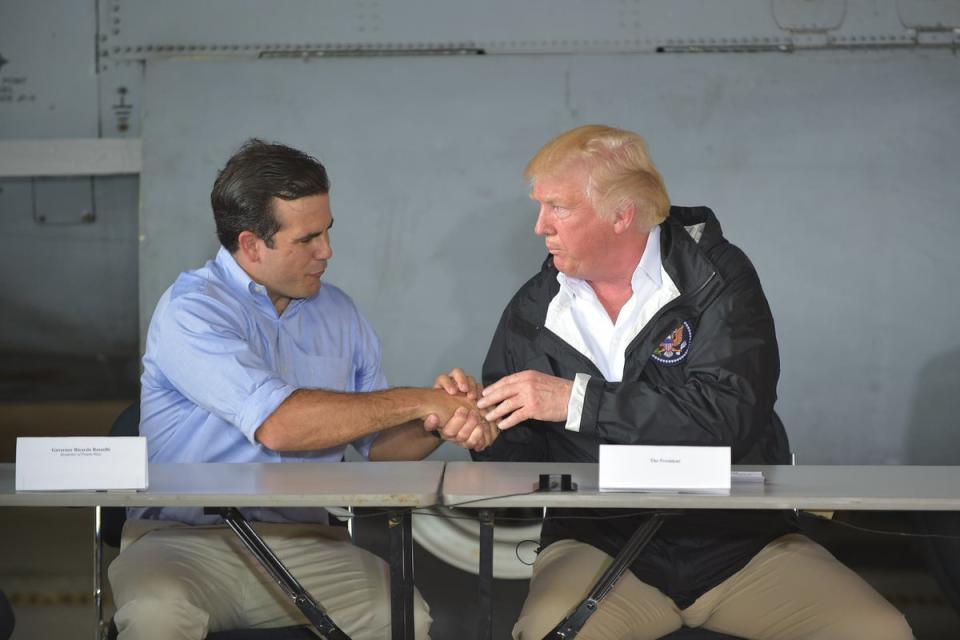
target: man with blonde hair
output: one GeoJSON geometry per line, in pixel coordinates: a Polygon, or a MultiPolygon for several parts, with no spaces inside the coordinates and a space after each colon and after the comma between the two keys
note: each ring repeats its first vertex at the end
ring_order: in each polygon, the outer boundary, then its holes
{"type": "MultiPolygon", "coordinates": [[[[789,461],[788,439],[774,408],[779,361],[774,322],[754,268],[744,253],[726,240],[712,211],[705,207],[671,207],[665,186],[640,135],[595,124],[574,129],[549,142],[528,165],[526,174],[539,210],[534,232],[543,237],[549,254],[539,273],[522,286],[504,311],[483,367],[484,392],[479,405],[502,432],[490,449],[473,455],[482,460],[597,462],[599,443],[730,446],[735,464],[783,464],[789,461]]],[[[779,512],[704,510],[669,518],[578,635],[585,640],[658,638],[683,626],[700,627],[745,638],[783,639],[910,638],[912,633],[903,616],[854,573],[797,530],[791,515],[779,512]]],[[[540,640],[579,604],[633,533],[650,514],[596,509],[554,509],[546,519],[527,599],[513,632],[517,640],[540,640]]]]}

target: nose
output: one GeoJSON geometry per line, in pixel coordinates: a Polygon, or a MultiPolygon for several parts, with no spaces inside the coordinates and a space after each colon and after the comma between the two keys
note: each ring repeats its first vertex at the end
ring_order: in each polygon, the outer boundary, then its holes
{"type": "Polygon", "coordinates": [[[538,214],[534,229],[536,235],[544,236],[551,234],[548,218],[548,214],[544,205],[541,205],[538,214]]]}
{"type": "Polygon", "coordinates": [[[332,246],[327,233],[318,237],[315,248],[315,257],[319,260],[329,260],[333,254],[332,246]]]}

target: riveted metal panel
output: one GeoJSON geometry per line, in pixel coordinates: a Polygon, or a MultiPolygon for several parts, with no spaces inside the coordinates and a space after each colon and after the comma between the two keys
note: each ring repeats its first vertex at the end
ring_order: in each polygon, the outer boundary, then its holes
{"type": "Polygon", "coordinates": [[[131,58],[184,55],[221,56],[313,51],[335,53],[446,51],[480,50],[509,53],[592,51],[656,51],[656,47],[681,44],[719,45],[775,43],[785,35],[774,23],[767,0],[729,0],[722,2],[699,0],[673,0],[669,3],[646,0],[535,0],[524,2],[497,0],[479,3],[466,0],[411,0],[404,2],[365,1],[346,3],[332,1],[292,0],[281,2],[218,0],[198,4],[183,0],[159,4],[145,0],[102,0],[109,8],[103,12],[104,48],[110,55],[131,58]]]}
{"type": "Polygon", "coordinates": [[[139,61],[112,60],[108,62],[102,62],[99,75],[100,117],[102,135],[106,137],[126,138],[139,137],[140,131],[140,117],[142,106],[143,63],[139,61]]]}
{"type": "Polygon", "coordinates": [[[136,250],[138,178],[127,176],[65,179],[0,179],[0,223],[6,246],[0,257],[0,352],[116,356],[136,353],[138,344],[136,250]],[[88,211],[95,213],[95,218],[83,214],[88,211]]]}
{"type": "MultiPolygon", "coordinates": [[[[138,177],[30,178],[0,179],[0,230],[6,242],[0,256],[0,347],[2,353],[95,355],[135,354],[138,340],[136,298],[136,241],[138,177]]],[[[95,0],[0,0],[0,138],[17,140],[50,139],[94,139],[100,137],[97,66],[97,4],[95,0]]],[[[84,159],[78,156],[75,172],[82,176],[84,159]]]]}
{"type": "Polygon", "coordinates": [[[50,0],[43,2],[23,2],[15,0],[0,0],[0,138],[38,138],[93,137],[97,136],[97,99],[95,38],[96,24],[93,2],[78,2],[74,0],[50,0]]]}
{"type": "Polygon", "coordinates": [[[655,0],[495,0],[479,3],[468,0],[409,0],[405,2],[288,0],[284,2],[211,0],[200,4],[182,0],[158,3],[147,0],[101,0],[101,67],[104,60],[141,60],[162,57],[294,57],[394,55],[578,53],[631,52],[790,51],[796,48],[867,48],[921,46],[946,46],[952,43],[921,38],[901,21],[896,0],[673,0],[666,2],[655,0]]]}

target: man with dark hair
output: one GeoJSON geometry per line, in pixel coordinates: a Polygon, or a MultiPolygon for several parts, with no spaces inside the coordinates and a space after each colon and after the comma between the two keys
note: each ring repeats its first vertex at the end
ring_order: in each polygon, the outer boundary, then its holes
{"type": "MultiPolygon", "coordinates": [[[[730,446],[736,464],[788,464],[787,436],[774,408],[780,366],[773,319],[754,268],[746,256],[724,238],[714,213],[705,207],[671,207],[664,183],[640,135],[593,124],[568,131],[544,146],[525,171],[539,209],[534,231],[544,238],[549,254],[540,271],[521,287],[505,309],[484,363],[481,407],[503,432],[491,447],[473,456],[480,459],[528,461],[597,462],[599,444],[730,446]]],[[[798,533],[788,514],[754,511],[695,510],[667,521],[585,624],[579,637],[585,640],[656,639],[683,626],[702,627],[744,638],[790,640],[905,639],[913,636],[903,616],[868,585],[817,544],[798,533]]],[[[540,640],[580,603],[647,514],[625,514],[621,511],[556,509],[546,521],[527,599],[513,631],[516,640],[540,640]]],[[[454,390],[457,382],[449,377],[439,382],[454,390]]]]}
{"type": "Polygon", "coordinates": [[[211,206],[220,243],[231,255],[237,252],[239,235],[246,230],[263,239],[270,248],[274,247],[273,235],[281,228],[273,209],[273,197],[289,202],[307,196],[328,194],[330,185],[326,170],[318,161],[301,151],[282,145],[265,143],[257,139],[251,139],[231,158],[218,176],[211,193],[211,206]]]}
{"type": "MultiPolygon", "coordinates": [[[[217,178],[210,198],[222,249],[203,269],[183,273],[161,297],[150,324],[143,364],[140,431],[148,439],[150,462],[240,462],[281,463],[340,462],[349,443],[371,460],[421,459],[447,438],[476,451],[488,446],[497,433],[476,411],[476,382],[457,369],[450,373],[451,389],[387,388],[377,336],[346,293],[320,281],[331,257],[329,183],[324,167],[312,157],[285,146],[251,139],[228,162],[217,178]]],[[[281,626],[303,622],[300,612],[280,598],[268,578],[251,568],[220,519],[193,508],[131,508],[120,555],[110,566],[110,579],[118,608],[115,618],[122,639],[201,639],[210,631],[236,628],[281,626]]],[[[387,638],[390,630],[388,573],[383,561],[345,541],[341,528],[331,528],[322,509],[258,509],[243,510],[281,559],[328,613],[354,640],[387,638]]],[[[426,638],[431,617],[417,593],[415,616],[416,638],[426,638]]]]}

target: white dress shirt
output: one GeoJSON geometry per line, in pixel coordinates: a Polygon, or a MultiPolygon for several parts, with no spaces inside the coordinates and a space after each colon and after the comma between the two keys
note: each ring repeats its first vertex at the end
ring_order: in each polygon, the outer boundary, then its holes
{"type": "MultiPolygon", "coordinates": [[[[632,295],[620,311],[615,322],[610,318],[588,281],[558,273],[559,291],[549,305],[545,321],[545,326],[592,361],[608,382],[622,381],[626,348],[648,322],[661,308],[679,295],[678,288],[663,268],[660,249],[660,228],[656,227],[649,233],[646,246],[631,279],[632,295]]],[[[584,372],[575,375],[573,391],[568,405],[567,430],[579,431],[584,396],[590,376],[584,372]]]]}

